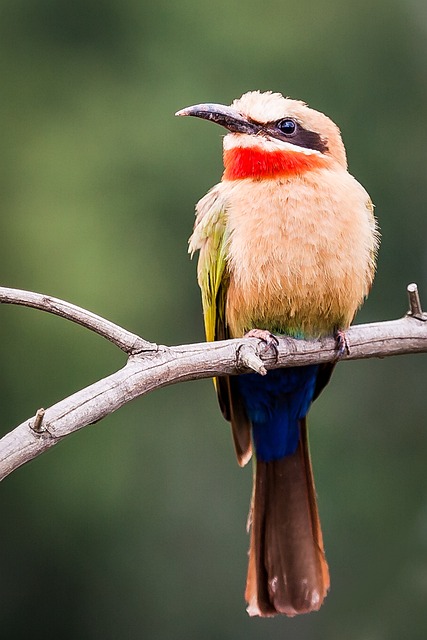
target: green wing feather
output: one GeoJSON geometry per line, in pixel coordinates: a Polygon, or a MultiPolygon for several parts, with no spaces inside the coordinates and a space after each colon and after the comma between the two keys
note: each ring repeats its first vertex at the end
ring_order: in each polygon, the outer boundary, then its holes
{"type": "Polygon", "coordinates": [[[209,341],[224,339],[227,335],[225,317],[226,292],[228,285],[228,278],[226,266],[226,211],[225,204],[222,200],[219,186],[214,188],[198,203],[196,211],[196,220],[193,234],[189,242],[189,252],[193,255],[196,250],[200,251],[198,266],[198,282],[201,290],[206,338],[209,341]]]}
{"type": "MultiPolygon", "coordinates": [[[[226,302],[229,279],[227,267],[227,211],[226,202],[222,192],[222,183],[215,187],[197,204],[195,228],[189,242],[189,252],[193,255],[195,251],[200,250],[198,265],[198,282],[201,289],[206,339],[210,341],[221,340],[230,338],[226,321],[226,302]]],[[[238,461],[242,466],[248,462],[251,456],[250,424],[236,387],[236,381],[234,377],[225,376],[214,380],[220,406],[224,417],[231,422],[234,442],[238,461]]]]}

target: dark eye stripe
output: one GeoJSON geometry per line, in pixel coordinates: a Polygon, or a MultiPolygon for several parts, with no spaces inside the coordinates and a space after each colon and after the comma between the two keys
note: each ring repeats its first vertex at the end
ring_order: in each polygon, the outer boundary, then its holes
{"type": "MultiPolygon", "coordinates": [[[[277,122],[273,122],[265,125],[261,125],[263,131],[270,136],[287,142],[294,145],[309,149],[315,150],[324,153],[328,151],[328,147],[326,141],[316,132],[304,128],[301,124],[297,123],[295,130],[292,134],[288,133],[284,133],[282,128],[285,122],[294,122],[292,118],[285,118],[277,122]]],[[[285,130],[289,127],[285,126],[285,130]]]]}

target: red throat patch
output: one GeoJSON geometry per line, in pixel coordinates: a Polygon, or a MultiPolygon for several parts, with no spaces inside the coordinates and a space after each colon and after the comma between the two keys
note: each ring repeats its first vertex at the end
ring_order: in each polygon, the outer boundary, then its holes
{"type": "Polygon", "coordinates": [[[223,180],[236,180],[246,178],[258,179],[258,180],[289,176],[324,167],[327,165],[327,158],[317,154],[307,154],[286,149],[269,152],[255,146],[256,147],[237,147],[224,151],[224,169],[223,180]]]}

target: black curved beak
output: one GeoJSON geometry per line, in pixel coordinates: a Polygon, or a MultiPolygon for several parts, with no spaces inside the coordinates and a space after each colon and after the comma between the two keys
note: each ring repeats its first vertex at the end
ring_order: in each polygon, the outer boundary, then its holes
{"type": "Polygon", "coordinates": [[[261,129],[259,125],[247,119],[235,110],[230,107],[223,105],[210,103],[200,104],[188,107],[176,112],[175,116],[193,116],[212,121],[226,128],[232,133],[239,133],[254,134],[258,133],[261,129]]]}

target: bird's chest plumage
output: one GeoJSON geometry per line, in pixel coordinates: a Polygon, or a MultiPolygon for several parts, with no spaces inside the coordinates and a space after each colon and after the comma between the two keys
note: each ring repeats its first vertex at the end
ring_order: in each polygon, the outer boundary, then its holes
{"type": "Polygon", "coordinates": [[[249,180],[225,184],[228,189],[227,202],[227,263],[230,279],[227,297],[226,318],[232,335],[237,336],[256,326],[277,332],[295,335],[313,336],[331,333],[335,327],[347,328],[369,288],[373,269],[373,224],[367,208],[368,196],[362,187],[346,172],[342,170],[335,173],[318,171],[291,179],[255,181],[249,180]]]}

